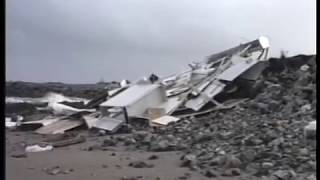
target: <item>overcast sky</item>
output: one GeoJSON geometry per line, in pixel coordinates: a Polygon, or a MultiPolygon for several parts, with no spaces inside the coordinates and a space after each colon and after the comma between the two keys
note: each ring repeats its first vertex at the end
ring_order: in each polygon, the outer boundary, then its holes
{"type": "Polygon", "coordinates": [[[6,79],[40,82],[95,83],[102,78],[107,81],[126,79],[134,80],[153,73],[163,76],[184,70],[189,62],[202,60],[209,55],[257,38],[261,35],[268,36],[271,45],[270,56],[279,56],[280,50],[288,51],[288,55],[305,54],[316,54],[316,0],[201,0],[197,1],[191,0],[49,0],[6,0],[6,79]]]}

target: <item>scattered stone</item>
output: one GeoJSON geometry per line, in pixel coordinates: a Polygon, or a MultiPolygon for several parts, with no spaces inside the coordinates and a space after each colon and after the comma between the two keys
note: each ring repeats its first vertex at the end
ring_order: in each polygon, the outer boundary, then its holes
{"type": "Polygon", "coordinates": [[[234,176],[238,176],[242,173],[241,172],[239,168],[229,168],[231,169],[227,169],[220,175],[225,176],[230,176],[228,177],[234,176]]]}
{"type": "Polygon", "coordinates": [[[50,168],[44,168],[43,171],[50,175],[66,174],[68,174],[74,171],[74,169],[70,168],[64,169],[59,166],[54,166],[50,168]]]}
{"type": "Polygon", "coordinates": [[[109,137],[107,138],[103,141],[102,146],[106,147],[107,146],[115,146],[116,145],[116,141],[113,139],[109,137]]]}
{"type": "Polygon", "coordinates": [[[262,168],[265,169],[270,169],[275,165],[269,162],[265,162],[263,163],[262,164],[262,168]]]}
{"type": "Polygon", "coordinates": [[[281,170],[277,170],[279,171],[275,171],[272,175],[280,179],[281,180],[289,180],[290,179],[290,175],[289,171],[281,170]]]}
{"type": "Polygon", "coordinates": [[[129,177],[124,176],[120,179],[123,180],[142,180],[143,178],[143,176],[139,176],[129,177]]]}
{"type": "Polygon", "coordinates": [[[104,164],[101,166],[104,168],[108,168],[108,165],[104,164]]]}
{"type": "Polygon", "coordinates": [[[204,175],[207,177],[211,177],[209,178],[213,177],[217,177],[216,171],[215,173],[213,170],[206,170],[204,175]]]}
{"type": "Polygon", "coordinates": [[[133,138],[127,138],[124,143],[126,146],[131,145],[136,143],[136,140],[133,138]]]}
{"type": "Polygon", "coordinates": [[[160,142],[156,142],[152,143],[151,144],[150,150],[156,152],[171,151],[173,150],[172,146],[170,146],[170,143],[166,140],[161,140],[160,142]]]}
{"type": "Polygon", "coordinates": [[[16,158],[26,158],[27,157],[27,153],[23,151],[15,151],[17,152],[13,152],[11,155],[11,157],[16,158]]]}
{"type": "Polygon", "coordinates": [[[306,127],[305,125],[304,131],[304,135],[306,139],[316,139],[316,121],[314,121],[310,122],[306,127]]]}
{"type": "Polygon", "coordinates": [[[305,179],[310,180],[316,180],[317,179],[315,175],[313,174],[309,176],[305,179]]]}
{"type": "Polygon", "coordinates": [[[232,168],[240,168],[241,164],[241,161],[237,158],[235,156],[231,155],[232,156],[227,157],[225,164],[225,166],[223,166],[227,169],[232,168]]]}
{"type": "Polygon", "coordinates": [[[128,167],[129,166],[135,168],[152,168],[155,166],[152,164],[148,164],[142,161],[136,161],[129,163],[128,167]]]}
{"type": "Polygon", "coordinates": [[[192,154],[188,154],[184,156],[183,156],[181,165],[179,166],[182,167],[189,167],[196,164],[196,156],[192,154]]]}
{"type": "Polygon", "coordinates": [[[154,160],[160,158],[156,155],[151,155],[148,159],[150,160],[154,160]]]}

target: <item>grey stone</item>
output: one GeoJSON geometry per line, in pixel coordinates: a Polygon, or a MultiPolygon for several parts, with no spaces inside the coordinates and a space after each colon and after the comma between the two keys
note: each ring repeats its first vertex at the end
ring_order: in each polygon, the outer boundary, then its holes
{"type": "Polygon", "coordinates": [[[282,170],[279,170],[275,171],[272,175],[280,179],[281,180],[289,180],[291,176],[289,172],[290,171],[282,170]]]}
{"type": "Polygon", "coordinates": [[[124,141],[124,145],[128,146],[129,145],[136,144],[136,140],[133,138],[129,138],[124,141]]]}
{"type": "Polygon", "coordinates": [[[170,151],[174,149],[171,145],[167,140],[162,140],[159,142],[155,142],[151,144],[150,150],[153,151],[157,152],[166,151],[170,151]]]}
{"type": "Polygon", "coordinates": [[[182,162],[180,166],[183,167],[189,167],[195,164],[196,164],[196,162],[197,160],[195,155],[191,154],[189,154],[185,155],[182,159],[182,162]]]}
{"type": "Polygon", "coordinates": [[[154,160],[160,158],[156,155],[151,155],[151,156],[147,158],[150,160],[154,160]]]}
{"type": "Polygon", "coordinates": [[[315,175],[313,174],[309,176],[305,179],[308,180],[316,180],[317,179],[315,175]]]}
{"type": "Polygon", "coordinates": [[[135,168],[150,168],[154,167],[154,165],[145,163],[146,162],[140,161],[136,161],[129,163],[128,167],[129,166],[135,168]]]}
{"type": "Polygon", "coordinates": [[[228,177],[235,176],[239,176],[241,174],[241,170],[238,168],[229,168],[231,169],[227,169],[220,175],[225,176],[230,176],[228,177]]]}
{"type": "Polygon", "coordinates": [[[240,168],[241,165],[241,161],[236,157],[232,155],[227,157],[224,167],[227,169],[230,168],[240,168]]]}
{"type": "Polygon", "coordinates": [[[213,177],[217,177],[217,175],[215,171],[211,170],[206,170],[204,174],[206,177],[211,177],[209,178],[213,177]]]}
{"type": "Polygon", "coordinates": [[[109,137],[105,139],[104,140],[102,144],[102,146],[106,147],[107,146],[115,146],[117,144],[116,140],[113,139],[109,137]]]}
{"type": "Polygon", "coordinates": [[[265,162],[263,163],[262,164],[262,168],[266,169],[270,169],[275,166],[274,165],[274,164],[270,162],[265,162]]]}

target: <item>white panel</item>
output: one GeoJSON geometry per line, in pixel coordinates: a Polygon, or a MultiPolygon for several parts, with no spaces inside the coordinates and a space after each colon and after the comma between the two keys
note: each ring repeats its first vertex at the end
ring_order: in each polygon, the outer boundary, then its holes
{"type": "Polygon", "coordinates": [[[247,61],[243,61],[233,65],[217,77],[219,79],[228,81],[232,81],[244,72],[257,63],[259,61],[251,59],[253,60],[247,61]]]}

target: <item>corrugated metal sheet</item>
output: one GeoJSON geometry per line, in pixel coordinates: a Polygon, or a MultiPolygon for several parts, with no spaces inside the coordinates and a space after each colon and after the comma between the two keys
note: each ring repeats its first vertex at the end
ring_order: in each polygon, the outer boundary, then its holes
{"type": "Polygon", "coordinates": [[[243,61],[231,66],[231,67],[226,70],[221,74],[217,77],[217,78],[221,80],[232,81],[244,72],[256,64],[259,61],[252,59],[248,60],[250,61],[243,61]]]}
{"type": "Polygon", "coordinates": [[[142,98],[151,91],[152,91],[160,87],[160,85],[158,84],[143,84],[145,85],[140,84],[138,85],[134,85],[130,87],[121,93],[113,97],[100,105],[100,106],[123,107],[130,105],[142,98]]]}

